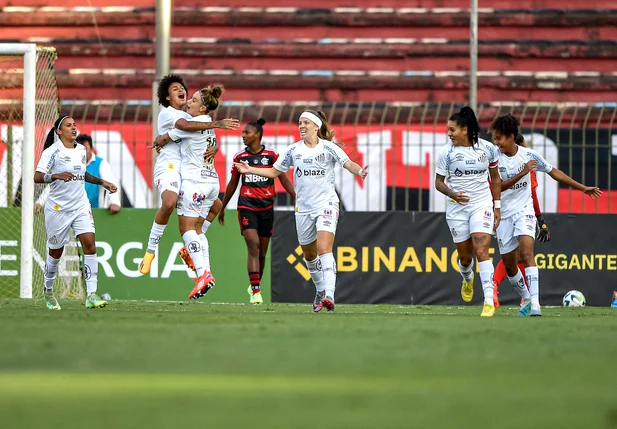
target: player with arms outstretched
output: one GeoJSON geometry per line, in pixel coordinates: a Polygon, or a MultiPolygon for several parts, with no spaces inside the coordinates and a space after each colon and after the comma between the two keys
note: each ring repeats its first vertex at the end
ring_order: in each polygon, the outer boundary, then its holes
{"type": "Polygon", "coordinates": [[[493,317],[495,309],[493,303],[493,280],[494,268],[489,258],[490,243],[492,234],[499,224],[500,218],[500,178],[497,170],[498,160],[497,149],[489,142],[479,138],[480,128],[473,110],[466,105],[457,113],[451,116],[447,124],[447,133],[451,141],[442,148],[438,157],[435,182],[435,188],[448,197],[446,209],[446,219],[458,252],[460,272],[463,278],[461,293],[464,302],[471,302],[473,295],[473,254],[477,257],[484,296],[482,317],[493,317]],[[489,186],[489,173],[491,181],[489,186]]]}
{"type": "Polygon", "coordinates": [[[335,190],[335,165],[339,165],[355,175],[365,179],[367,175],[367,167],[362,168],[350,159],[341,147],[332,142],[334,135],[323,112],[317,112],[309,110],[302,113],[299,118],[298,123],[301,140],[289,146],[271,168],[256,168],[244,162],[239,162],[234,164],[239,173],[257,175],[274,179],[294,166],[296,201],[295,216],[298,240],[303,252],[307,267],[316,288],[316,294],[313,304],[313,312],[319,312],[324,306],[329,312],[335,309],[334,297],[336,285],[336,263],[332,252],[339,212],[339,199],[335,190]]]}
{"type": "Polygon", "coordinates": [[[502,180],[501,185],[503,205],[503,219],[497,231],[499,249],[510,282],[521,296],[522,301],[518,316],[542,316],[539,298],[539,273],[534,256],[534,240],[536,232],[536,221],[531,194],[530,170],[546,173],[559,182],[577,189],[594,198],[598,198],[602,192],[596,187],[588,187],[574,180],[558,169],[553,167],[536,151],[516,145],[515,139],[519,132],[519,121],[513,116],[509,114],[495,118],[491,126],[493,140],[499,149],[499,173],[502,180]],[[519,259],[524,263],[528,290],[518,267],[519,259]]]}
{"type": "MultiPolygon", "coordinates": [[[[145,255],[139,266],[139,270],[141,274],[149,273],[156,249],[176,205],[181,181],[180,167],[181,161],[180,145],[172,142],[161,149],[154,167],[154,183],[161,197],[162,204],[155,217],[150,234],[145,255]]],[[[159,104],[165,107],[158,115],[158,135],[163,135],[173,128],[183,131],[204,131],[216,128],[235,130],[239,125],[239,121],[232,119],[227,119],[215,122],[190,121],[191,116],[182,110],[186,103],[188,88],[182,77],[171,73],[160,81],[157,92],[159,104]]],[[[202,220],[198,221],[207,228],[220,209],[220,203],[208,217],[209,221],[202,220]]],[[[194,264],[185,252],[181,251],[181,255],[189,267],[194,268],[194,264]]],[[[205,231],[201,230],[199,236],[201,242],[205,240],[205,231]]],[[[215,153],[216,149],[211,147],[211,154],[215,153]]]]}
{"type": "Polygon", "coordinates": [[[108,303],[97,295],[98,279],[98,266],[95,239],[95,228],[90,205],[85,189],[85,182],[96,184],[103,187],[112,194],[118,190],[115,185],[93,176],[86,171],[86,150],[84,146],[76,143],[77,129],[74,119],[68,116],[61,116],[48,133],[43,152],[36,168],[33,182],[49,184],[50,190],[44,209],[47,238],[47,243],[49,250],[45,265],[44,288],[44,295],[47,307],[52,310],[60,310],[61,308],[53,292],[53,287],[57,272],[57,268],[65,246],[69,242],[71,227],[80,241],[85,257],[84,274],[87,292],[85,306],[89,309],[105,307],[108,303]]]}
{"type": "MultiPolygon", "coordinates": [[[[276,198],[275,179],[247,174],[240,174],[234,164],[231,171],[231,179],[227,185],[223,202],[223,207],[218,218],[221,225],[225,225],[225,208],[236,190],[241,178],[242,182],[238,202],[238,216],[241,232],[246,242],[248,254],[247,259],[248,276],[250,285],[248,289],[250,304],[263,304],[260,287],[268,248],[273,233],[274,213],[274,203],[276,198]]],[[[255,122],[250,122],[244,127],[242,139],[247,148],[235,155],[233,159],[233,163],[244,162],[257,168],[270,168],[279,159],[279,154],[275,151],[267,148],[262,144],[263,126],[266,122],[262,117],[255,122]]],[[[292,183],[284,173],[278,176],[285,190],[295,199],[295,193],[292,183]]]]}

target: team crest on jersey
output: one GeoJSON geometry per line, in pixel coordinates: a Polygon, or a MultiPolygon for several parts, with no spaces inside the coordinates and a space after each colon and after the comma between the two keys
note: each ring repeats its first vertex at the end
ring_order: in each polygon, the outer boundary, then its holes
{"type": "Polygon", "coordinates": [[[86,155],[83,155],[82,159],[82,163],[85,164],[86,164],[86,155]]]}
{"type": "Polygon", "coordinates": [[[487,157],[485,153],[484,153],[478,158],[478,162],[483,163],[488,161],[487,157]]]}
{"type": "Polygon", "coordinates": [[[260,163],[261,161],[261,164],[265,166],[269,165],[269,161],[267,157],[262,157],[260,163]]]}
{"type": "Polygon", "coordinates": [[[324,162],[325,160],[325,153],[322,153],[318,155],[314,159],[318,162],[324,162]]]}

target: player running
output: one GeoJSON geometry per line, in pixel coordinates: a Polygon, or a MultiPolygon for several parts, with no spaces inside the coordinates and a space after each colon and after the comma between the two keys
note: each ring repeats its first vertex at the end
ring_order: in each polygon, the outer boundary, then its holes
{"type": "Polygon", "coordinates": [[[76,143],[77,129],[74,119],[68,116],[62,116],[55,121],[54,126],[48,133],[43,152],[36,168],[33,182],[49,184],[50,192],[46,202],[44,211],[47,236],[47,243],[49,250],[45,265],[44,294],[47,308],[51,310],[60,310],[61,308],[53,292],[53,287],[57,272],[57,267],[65,246],[70,241],[70,227],[79,239],[85,256],[84,274],[86,285],[87,295],[85,306],[89,309],[105,307],[108,303],[97,295],[98,277],[98,266],[95,239],[95,228],[90,205],[85,189],[85,182],[101,185],[112,194],[118,190],[115,185],[93,176],[86,171],[86,150],[84,146],[76,143]]]}
{"type": "MultiPolygon", "coordinates": [[[[551,235],[541,211],[537,194],[536,189],[538,186],[535,170],[528,170],[530,175],[531,189],[531,193],[535,215],[537,220],[536,231],[536,240],[540,242],[547,242],[551,240],[551,235]]],[[[494,278],[494,307],[499,309],[500,305],[498,296],[499,294],[498,288],[500,284],[507,276],[506,270],[503,261],[501,258],[495,269],[494,278]]],[[[515,138],[515,143],[520,146],[526,147],[524,136],[520,134],[515,138]]],[[[524,281],[526,279],[526,275],[522,261],[519,261],[518,267],[522,274],[524,281]]],[[[526,164],[524,168],[528,169],[526,164]]]]}
{"type": "Polygon", "coordinates": [[[539,300],[539,272],[534,260],[534,241],[536,229],[536,221],[531,194],[531,185],[529,171],[533,170],[547,173],[555,180],[579,190],[596,199],[602,194],[598,187],[588,187],[574,180],[558,169],[552,167],[537,151],[516,145],[515,139],[519,132],[519,121],[513,116],[510,114],[496,117],[491,126],[493,140],[500,151],[499,158],[499,173],[502,180],[501,187],[503,194],[503,213],[502,221],[497,231],[499,249],[510,282],[521,296],[523,301],[518,316],[542,316],[539,300]],[[528,291],[518,266],[521,259],[525,267],[528,291]]]}
{"type": "MultiPolygon", "coordinates": [[[[231,179],[227,185],[223,202],[223,206],[218,218],[221,225],[225,225],[225,208],[231,199],[237,188],[242,177],[242,183],[238,203],[238,216],[241,232],[245,239],[248,253],[247,264],[250,285],[248,289],[251,304],[263,304],[263,299],[261,295],[260,285],[264,270],[267,251],[273,233],[274,213],[274,203],[276,198],[275,179],[248,174],[241,174],[234,164],[231,171],[231,179]]],[[[275,151],[267,148],[262,144],[263,126],[266,122],[262,117],[255,122],[250,122],[244,127],[242,139],[247,148],[235,155],[233,159],[234,163],[245,162],[258,168],[269,168],[279,159],[279,154],[275,151]]],[[[295,199],[295,193],[292,183],[284,173],[278,176],[285,190],[295,199]]]]}
{"type": "Polygon", "coordinates": [[[463,278],[461,292],[464,302],[471,302],[473,297],[473,254],[477,257],[484,296],[482,317],[493,317],[495,309],[493,303],[493,280],[494,268],[489,258],[489,250],[492,232],[498,227],[500,220],[500,178],[497,170],[498,160],[497,149],[489,142],[479,138],[480,128],[473,110],[466,105],[457,113],[451,116],[447,124],[447,134],[451,141],[442,148],[437,161],[435,188],[448,197],[446,209],[446,219],[459,255],[459,268],[463,278]],[[492,186],[489,186],[489,172],[492,186]]]}
{"type": "MultiPolygon", "coordinates": [[[[219,178],[214,166],[214,156],[203,156],[207,149],[217,144],[216,137],[213,130],[189,132],[173,128],[169,132],[156,138],[155,144],[160,147],[178,143],[181,150],[181,163],[180,172],[182,176],[182,183],[177,204],[180,231],[193,264],[197,275],[195,286],[189,295],[189,299],[198,299],[206,294],[215,284],[215,280],[210,270],[209,243],[200,237],[200,218],[205,220],[214,202],[218,198],[219,186],[219,178]]],[[[224,89],[221,85],[215,85],[196,91],[188,102],[188,112],[191,116],[191,122],[211,123],[213,119],[208,115],[217,108],[224,89]]]]}
{"type": "MultiPolygon", "coordinates": [[[[162,204],[155,217],[150,234],[145,255],[139,266],[139,270],[141,274],[149,273],[156,249],[176,205],[181,179],[180,171],[181,157],[180,146],[175,143],[171,143],[160,150],[154,168],[154,183],[157,187],[160,195],[162,204]]],[[[234,119],[226,119],[215,122],[190,121],[191,116],[182,110],[187,102],[188,88],[182,77],[175,74],[170,74],[161,79],[157,91],[158,103],[164,107],[158,115],[158,135],[163,135],[173,128],[183,131],[204,131],[216,128],[234,130],[239,127],[239,121],[234,119]]],[[[217,214],[216,209],[220,210],[220,205],[215,207],[204,226],[205,230],[217,214]]],[[[190,268],[194,270],[194,264],[185,252],[181,251],[181,256],[190,268]]],[[[200,243],[206,241],[204,230],[199,233],[200,243]]],[[[205,220],[199,220],[201,225],[205,220]]]]}
{"type": "Polygon", "coordinates": [[[300,115],[298,124],[301,140],[289,146],[271,168],[256,168],[245,162],[233,163],[240,174],[252,174],[274,179],[294,166],[296,200],[295,215],[298,240],[303,252],[307,267],[316,288],[316,294],[313,304],[313,312],[319,312],[324,306],[329,312],[335,309],[336,264],[332,251],[339,213],[339,199],[335,190],[335,166],[339,164],[353,174],[365,179],[367,175],[367,167],[362,168],[350,159],[341,147],[332,142],[334,135],[323,112],[307,110],[300,115]]]}

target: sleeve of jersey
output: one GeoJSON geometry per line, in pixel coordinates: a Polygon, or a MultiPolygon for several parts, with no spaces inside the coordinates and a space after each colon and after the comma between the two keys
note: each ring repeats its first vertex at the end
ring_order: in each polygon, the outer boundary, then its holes
{"type": "Polygon", "coordinates": [[[487,144],[487,146],[489,154],[489,168],[493,168],[497,167],[498,163],[498,159],[497,148],[492,144],[487,144]]]}
{"type": "Polygon", "coordinates": [[[172,118],[168,109],[164,109],[159,113],[158,120],[158,125],[159,129],[161,128],[166,129],[171,128],[173,127],[173,123],[175,123],[172,118]]]}
{"type": "Polygon", "coordinates": [[[530,154],[533,160],[535,160],[537,163],[536,171],[540,171],[545,173],[547,174],[551,172],[553,168],[539,153],[534,150],[529,149],[530,154]]]}
{"type": "Polygon", "coordinates": [[[349,156],[346,153],[341,147],[333,143],[327,143],[325,147],[328,151],[332,157],[335,162],[339,164],[343,167],[346,162],[350,160],[349,156]]]}
{"type": "Polygon", "coordinates": [[[285,173],[290,170],[288,169],[293,166],[293,152],[292,147],[288,147],[284,153],[277,159],[273,166],[277,170],[285,173]]]}
{"type": "Polygon", "coordinates": [[[240,162],[239,161],[239,159],[240,157],[238,153],[236,156],[234,156],[232,165],[231,170],[231,174],[232,176],[236,176],[240,175],[234,163],[240,162]]]}
{"type": "Polygon", "coordinates": [[[37,172],[45,173],[46,174],[50,172],[52,168],[54,163],[55,157],[51,158],[52,152],[51,148],[47,148],[49,149],[44,150],[38,163],[36,169],[37,172]]]}
{"type": "Polygon", "coordinates": [[[436,168],[435,172],[439,175],[444,177],[448,175],[448,162],[449,152],[446,145],[440,151],[437,160],[436,168]]]}
{"type": "Polygon", "coordinates": [[[186,131],[180,130],[176,128],[172,128],[168,133],[169,136],[173,142],[178,142],[185,138],[190,138],[191,134],[191,133],[186,131]]]}

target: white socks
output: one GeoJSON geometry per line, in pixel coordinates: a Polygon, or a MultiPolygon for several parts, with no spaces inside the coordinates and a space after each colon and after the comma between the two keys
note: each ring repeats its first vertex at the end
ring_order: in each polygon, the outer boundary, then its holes
{"type": "Polygon", "coordinates": [[[199,236],[195,230],[190,230],[185,232],[182,237],[185,243],[187,249],[194,263],[197,275],[199,277],[203,275],[205,271],[204,262],[202,251],[201,241],[199,236]]]}
{"type": "Polygon", "coordinates": [[[487,260],[479,263],[480,275],[483,290],[484,294],[484,303],[493,306],[494,304],[493,299],[494,287],[493,283],[494,271],[494,267],[491,261],[487,260]]]}
{"type": "Polygon", "coordinates": [[[97,292],[98,280],[98,269],[97,254],[93,255],[85,255],[84,258],[85,262],[84,271],[87,293],[88,296],[92,294],[97,292]]]}
{"type": "Polygon", "coordinates": [[[525,284],[525,281],[519,268],[516,275],[513,277],[508,276],[508,279],[514,288],[524,300],[529,301],[530,299],[530,293],[525,284]]]}
{"type": "Polygon", "coordinates": [[[460,259],[458,260],[458,264],[460,272],[462,276],[465,281],[471,281],[472,277],[473,269],[473,264],[474,260],[472,257],[472,262],[467,266],[463,266],[461,263],[460,259]]]}
{"type": "Polygon", "coordinates": [[[45,266],[44,285],[46,292],[51,292],[53,289],[53,287],[57,273],[57,267],[60,259],[55,259],[48,254],[45,266]]]}
{"type": "Polygon", "coordinates": [[[209,243],[207,238],[205,235],[205,230],[204,228],[204,233],[198,235],[200,241],[202,253],[204,267],[205,271],[211,271],[210,263],[209,248],[209,243]]]}
{"type": "Polygon", "coordinates": [[[539,271],[536,265],[533,267],[527,267],[525,268],[527,283],[529,287],[529,293],[530,291],[532,305],[539,305],[539,271]]]}
{"type": "Polygon", "coordinates": [[[319,256],[315,260],[311,261],[305,261],[309,272],[312,279],[315,285],[317,292],[321,292],[325,291],[324,276],[323,277],[322,263],[319,256]]]}
{"type": "Polygon", "coordinates": [[[147,252],[154,254],[162,236],[167,225],[160,225],[155,222],[153,223],[149,237],[147,248],[147,252]]]}
{"type": "Polygon", "coordinates": [[[326,296],[333,299],[335,291],[336,283],[336,263],[332,252],[327,254],[323,254],[319,257],[321,261],[323,274],[323,278],[326,296]]]}

